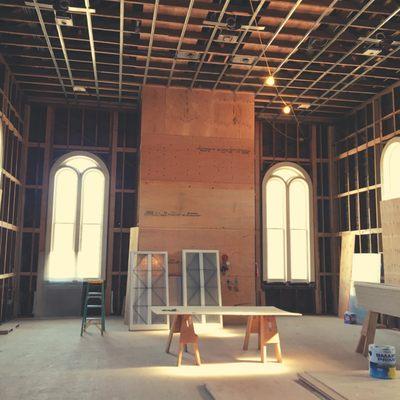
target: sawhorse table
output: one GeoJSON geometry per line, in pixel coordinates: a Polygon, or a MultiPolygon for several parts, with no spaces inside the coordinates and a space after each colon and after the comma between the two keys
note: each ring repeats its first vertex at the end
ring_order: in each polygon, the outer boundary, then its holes
{"type": "Polygon", "coordinates": [[[288,312],[272,306],[263,307],[259,306],[208,306],[203,307],[197,306],[178,306],[174,307],[152,307],[152,312],[161,315],[170,315],[174,317],[171,325],[166,348],[166,352],[169,353],[174,333],[179,333],[179,348],[177,365],[181,366],[182,356],[184,351],[188,344],[193,344],[196,364],[201,365],[201,360],[198,345],[199,338],[194,329],[193,316],[204,315],[216,315],[247,316],[247,326],[243,346],[243,350],[248,350],[250,336],[253,332],[258,334],[258,345],[260,352],[261,362],[266,362],[266,346],[273,343],[275,351],[275,356],[278,362],[282,362],[282,359],[279,334],[276,321],[276,317],[301,316],[301,314],[288,312]]]}
{"type": "Polygon", "coordinates": [[[379,314],[383,314],[400,318],[400,286],[361,282],[354,282],[358,306],[364,307],[368,312],[367,316],[365,317],[359,341],[356,350],[356,352],[360,353],[367,357],[368,353],[368,349],[370,344],[374,343],[375,335],[379,314]]]}

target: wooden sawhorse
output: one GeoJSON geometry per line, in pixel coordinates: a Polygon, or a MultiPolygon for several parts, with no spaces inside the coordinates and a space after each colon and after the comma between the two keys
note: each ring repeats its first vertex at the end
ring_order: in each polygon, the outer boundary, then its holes
{"type": "Polygon", "coordinates": [[[179,351],[178,355],[177,366],[181,365],[183,353],[187,348],[187,344],[192,344],[194,348],[195,359],[197,365],[201,365],[201,360],[198,345],[198,335],[195,333],[194,328],[192,317],[191,315],[175,315],[172,324],[170,328],[169,336],[166,349],[166,352],[169,353],[174,333],[180,333],[179,342],[179,351]]]}
{"type": "Polygon", "coordinates": [[[268,344],[274,344],[275,356],[278,363],[282,363],[282,358],[279,335],[277,327],[276,318],[272,316],[249,316],[247,321],[247,325],[245,337],[243,346],[243,350],[248,350],[248,347],[251,333],[258,333],[258,347],[260,351],[261,358],[261,362],[266,363],[266,352],[268,344]]]}

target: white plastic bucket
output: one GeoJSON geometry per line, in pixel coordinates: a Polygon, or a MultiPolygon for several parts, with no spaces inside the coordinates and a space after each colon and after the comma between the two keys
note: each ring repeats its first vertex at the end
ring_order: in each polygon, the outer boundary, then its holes
{"type": "Polygon", "coordinates": [[[396,375],[396,358],[395,347],[387,345],[385,346],[381,346],[373,344],[369,344],[369,370],[370,376],[375,378],[382,379],[394,379],[396,375]]]}

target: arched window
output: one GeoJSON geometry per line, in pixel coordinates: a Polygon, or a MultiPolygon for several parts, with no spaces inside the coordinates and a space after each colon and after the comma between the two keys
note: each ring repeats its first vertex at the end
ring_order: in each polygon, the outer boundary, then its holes
{"type": "Polygon", "coordinates": [[[400,138],[397,137],[390,140],[386,145],[382,153],[381,160],[381,174],[382,196],[382,200],[387,200],[396,198],[400,198],[400,179],[398,173],[400,169],[400,138]]]}
{"type": "Polygon", "coordinates": [[[99,278],[104,275],[108,206],[108,170],[102,161],[90,153],[74,152],[64,156],[57,161],[51,170],[50,179],[47,240],[47,258],[45,279],[51,281],[67,281],[80,280],[88,278],[99,278]]]}
{"type": "Polygon", "coordinates": [[[269,282],[310,282],[314,280],[313,262],[312,219],[311,202],[312,198],[311,181],[306,172],[300,167],[292,163],[279,163],[270,169],[265,176],[263,182],[263,280],[269,282]]]}

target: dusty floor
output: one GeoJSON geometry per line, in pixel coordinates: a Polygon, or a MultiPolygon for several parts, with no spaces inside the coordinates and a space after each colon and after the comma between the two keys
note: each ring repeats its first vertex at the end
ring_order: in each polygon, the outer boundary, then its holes
{"type": "MultiPolygon", "coordinates": [[[[342,321],[333,317],[305,317],[301,318],[281,318],[278,323],[280,329],[284,360],[283,364],[277,364],[272,359],[266,364],[261,364],[256,349],[256,336],[252,338],[248,353],[241,350],[244,327],[229,327],[221,331],[200,333],[200,348],[203,364],[199,367],[192,364],[191,354],[185,355],[183,367],[175,368],[176,358],[164,352],[167,332],[128,332],[121,319],[108,319],[107,324],[107,334],[102,338],[94,326],[82,339],[79,334],[80,321],[74,319],[52,320],[23,320],[20,328],[8,335],[0,337],[0,399],[4,400],[111,399],[205,399],[210,398],[204,389],[204,384],[215,382],[243,382],[243,398],[251,398],[246,395],[246,384],[252,387],[252,394],[259,387],[260,396],[270,399],[282,397],[268,396],[268,386],[280,387],[288,385],[295,394],[295,399],[302,399],[303,388],[294,383],[298,371],[323,371],[367,369],[367,360],[354,352],[361,327],[344,325],[342,321]]],[[[376,343],[396,345],[398,354],[400,354],[400,332],[378,330],[376,343]]],[[[176,340],[171,351],[176,352],[176,340]]]]}

